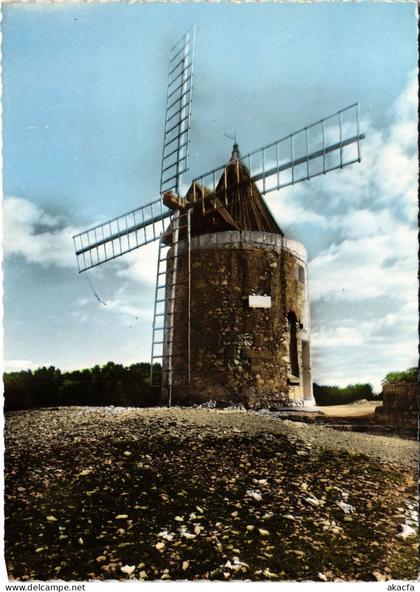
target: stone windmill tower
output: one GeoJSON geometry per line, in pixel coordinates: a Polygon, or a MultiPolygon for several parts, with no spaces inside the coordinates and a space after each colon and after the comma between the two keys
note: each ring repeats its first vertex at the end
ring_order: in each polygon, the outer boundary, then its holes
{"type": "Polygon", "coordinates": [[[161,198],[80,234],[74,237],[80,273],[153,241],[160,240],[154,309],[151,383],[160,387],[162,404],[188,404],[210,401],[226,404],[241,403],[248,406],[277,408],[313,403],[310,362],[310,339],[306,252],[301,244],[284,236],[263,197],[267,193],[360,161],[360,141],[364,138],[359,129],[358,104],[353,105],[242,157],[235,141],[229,162],[195,179],[184,197],[179,196],[181,174],[187,170],[192,90],[192,68],[194,33],[189,32],[171,49],[160,190],[161,198]]]}
{"type": "MultiPolygon", "coordinates": [[[[202,213],[201,204],[191,208],[190,239],[186,229],[180,231],[178,257],[177,285],[173,317],[174,333],[177,337],[171,353],[173,360],[172,402],[178,404],[213,400],[224,403],[241,403],[246,405],[272,408],[287,405],[301,405],[305,400],[312,403],[309,337],[309,307],[307,283],[306,252],[302,245],[285,237],[241,160],[238,147],[235,143],[230,161],[216,186],[216,195],[221,196],[218,209],[211,208],[212,192],[208,193],[206,214],[202,213]],[[185,380],[189,353],[189,380],[185,380]],[[190,299],[187,291],[190,284],[192,289],[190,299]]],[[[172,194],[165,194],[164,201],[184,214],[191,206],[193,190],[202,195],[203,187],[196,185],[191,187],[184,200],[180,201],[172,194]]],[[[164,347],[164,360],[169,359],[169,334],[164,347]]],[[[171,245],[174,239],[169,231],[163,238],[171,245]]],[[[172,246],[167,256],[171,259],[174,250],[172,246]]]]}

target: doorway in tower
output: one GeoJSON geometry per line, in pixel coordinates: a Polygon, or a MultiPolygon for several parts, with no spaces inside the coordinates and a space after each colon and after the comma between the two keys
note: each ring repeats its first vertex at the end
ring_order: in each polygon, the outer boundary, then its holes
{"type": "Polygon", "coordinates": [[[298,353],[297,334],[297,319],[296,314],[292,311],[288,312],[289,334],[289,347],[290,367],[290,371],[293,376],[298,378],[300,376],[299,367],[298,353]]]}

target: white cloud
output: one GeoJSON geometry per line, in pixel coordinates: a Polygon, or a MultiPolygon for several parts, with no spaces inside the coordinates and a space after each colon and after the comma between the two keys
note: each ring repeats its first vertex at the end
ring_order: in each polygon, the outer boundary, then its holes
{"type": "Polygon", "coordinates": [[[130,324],[135,320],[143,320],[152,321],[153,317],[153,309],[148,307],[143,307],[136,305],[131,304],[128,300],[122,299],[121,298],[113,300],[107,302],[106,306],[106,310],[115,313],[122,314],[125,318],[125,322],[130,324]]]}
{"type": "Polygon", "coordinates": [[[76,267],[72,237],[77,231],[73,228],[65,225],[65,220],[61,217],[51,215],[28,200],[16,197],[6,197],[3,204],[4,224],[3,244],[5,257],[12,254],[21,256],[29,263],[36,263],[45,266],[54,265],[62,267],[76,267]]]}
{"type": "Polygon", "coordinates": [[[91,300],[90,298],[82,297],[83,298],[78,298],[76,302],[79,306],[83,307],[87,305],[91,302],[91,300]]]}
{"type": "Polygon", "coordinates": [[[417,203],[417,81],[413,79],[388,113],[389,123],[381,132],[365,121],[366,140],[362,144],[362,163],[295,187],[294,196],[297,202],[306,206],[307,210],[296,225],[304,224],[313,214],[321,216],[320,224],[313,227],[313,232],[328,233],[332,243],[321,252],[316,253],[309,265],[310,289],[311,301],[316,304],[315,330],[312,335],[313,377],[318,384],[335,384],[343,386],[352,382],[372,382],[378,391],[382,380],[387,372],[415,365],[417,357],[417,232],[416,225],[417,203]],[[381,302],[378,312],[370,307],[369,320],[363,314],[368,302],[381,302]],[[329,314],[333,303],[340,304],[340,316],[329,314]]]}
{"type": "Polygon", "coordinates": [[[382,312],[374,312],[374,306],[370,308],[368,316],[363,314],[367,303],[366,299],[359,302],[360,312],[347,301],[342,302],[349,307],[338,316],[328,316],[328,301],[324,302],[325,314],[322,319],[317,319],[316,327],[312,335],[313,380],[319,384],[337,385],[342,386],[353,382],[368,382],[373,384],[376,391],[380,391],[380,382],[389,371],[400,370],[416,365],[418,337],[417,332],[417,296],[415,290],[407,295],[402,294],[400,299],[389,297],[393,304],[386,313],[386,298],[382,299],[382,312]]]}
{"type": "MultiPolygon", "coordinates": [[[[417,183],[417,161],[413,133],[416,138],[417,114],[416,110],[417,82],[412,80],[389,112],[390,122],[387,132],[368,128],[362,163],[322,179],[328,199],[340,204],[340,213],[324,217],[327,221],[327,227],[335,238],[334,242],[310,262],[311,299],[331,298],[353,300],[398,294],[407,296],[416,292],[416,254],[417,238],[414,224],[416,207],[417,183]],[[392,266],[382,266],[387,259],[395,262],[392,266]]],[[[304,188],[303,196],[307,198],[308,187],[304,188]]]]}
{"type": "Polygon", "coordinates": [[[16,360],[3,360],[3,368],[5,372],[17,372],[23,370],[33,370],[43,365],[29,360],[14,359],[16,360]]]}
{"type": "Polygon", "coordinates": [[[360,209],[354,209],[352,208],[343,216],[334,217],[332,222],[336,228],[341,230],[345,237],[357,238],[374,236],[383,233],[389,233],[395,228],[396,222],[392,214],[389,210],[383,210],[376,212],[370,210],[366,208],[360,209]]]}
{"type": "Polygon", "coordinates": [[[391,115],[396,123],[392,127],[390,131],[390,138],[392,142],[400,145],[406,149],[415,152],[417,149],[417,126],[415,125],[418,107],[418,90],[417,71],[414,71],[406,88],[394,104],[391,110],[391,115]]]}
{"type": "Polygon", "coordinates": [[[287,213],[291,198],[295,203],[294,209],[298,210],[298,204],[306,210],[296,221],[297,225],[310,219],[311,214],[320,214],[327,218],[329,224],[333,230],[336,222],[334,215],[345,216],[348,210],[369,209],[377,211],[383,209],[390,208],[405,218],[408,223],[415,224],[417,203],[417,176],[418,170],[417,147],[417,80],[415,72],[406,88],[387,114],[387,121],[382,130],[376,129],[368,119],[362,119],[361,129],[367,137],[361,143],[362,162],[354,164],[339,171],[329,173],[280,192],[281,198],[285,204],[286,221],[288,225],[287,213]]]}
{"type": "Polygon", "coordinates": [[[312,335],[312,339],[318,349],[325,347],[339,347],[358,346],[362,345],[364,341],[359,329],[354,327],[340,327],[331,329],[321,332],[314,332],[312,335]]]}
{"type": "MultiPolygon", "coordinates": [[[[153,315],[152,299],[143,291],[138,289],[135,282],[126,282],[118,288],[112,296],[108,296],[102,301],[89,299],[84,306],[89,306],[93,313],[99,309],[103,313],[111,313],[115,315],[120,315],[121,321],[124,325],[130,326],[139,321],[146,321],[152,323],[153,315]]],[[[73,313],[77,318],[81,318],[85,313],[83,311],[77,310],[73,313]]]]}
{"type": "Polygon", "coordinates": [[[310,293],[312,301],[323,299],[355,300],[362,301],[367,298],[374,298],[381,296],[388,298],[395,296],[406,298],[415,293],[417,284],[415,258],[417,239],[416,232],[401,226],[395,228],[392,234],[380,234],[343,241],[340,245],[333,244],[325,251],[313,259],[310,265],[310,293]],[[386,265],[387,260],[396,261],[390,266],[386,265]]]}
{"type": "Polygon", "coordinates": [[[158,253],[159,249],[159,244],[157,240],[155,242],[147,244],[124,256],[124,257],[121,261],[122,269],[116,272],[118,276],[140,283],[144,283],[150,285],[155,284],[156,280],[158,253]]]}
{"type": "Polygon", "coordinates": [[[78,310],[71,312],[71,317],[79,322],[84,323],[88,322],[91,317],[90,315],[85,312],[82,312],[78,310]]]}
{"type": "MultiPolygon", "coordinates": [[[[328,218],[321,214],[306,207],[304,201],[296,199],[295,193],[296,189],[294,185],[279,191],[273,192],[268,199],[270,209],[277,220],[284,233],[287,235],[289,227],[297,223],[300,225],[310,224],[318,227],[320,231],[325,230],[329,225],[328,218]]],[[[309,202],[312,196],[306,195],[307,190],[305,185],[304,193],[309,202]]]]}
{"type": "Polygon", "coordinates": [[[313,381],[319,384],[345,386],[352,383],[371,383],[377,393],[381,391],[381,382],[387,373],[391,371],[399,371],[416,365],[416,337],[395,340],[373,339],[368,335],[362,335],[363,343],[352,347],[349,343],[347,347],[342,345],[338,339],[333,345],[326,343],[318,347],[315,338],[312,347],[313,370],[312,375],[313,381]]]}
{"type": "MultiPolygon", "coordinates": [[[[77,265],[72,237],[80,231],[68,225],[63,217],[52,215],[33,203],[25,199],[17,197],[6,197],[3,204],[4,220],[4,236],[3,240],[5,256],[16,255],[23,257],[29,263],[41,264],[46,267],[52,265],[77,269],[77,265]]],[[[150,285],[155,283],[158,252],[158,241],[146,245],[135,251],[127,254],[118,261],[117,276],[133,281],[150,285]]],[[[80,307],[87,302],[79,302],[80,307]]],[[[98,275],[102,276],[99,269],[98,275]]]]}
{"type": "Polygon", "coordinates": [[[109,284],[105,295],[101,294],[100,301],[96,295],[96,289],[101,290],[95,286],[95,293],[89,297],[83,297],[76,300],[77,307],[72,311],[71,316],[78,321],[83,323],[87,321],[93,322],[100,315],[112,313],[115,316],[120,315],[118,321],[126,326],[130,326],[139,321],[146,321],[151,323],[153,316],[153,302],[150,294],[143,290],[139,290],[135,282],[128,282],[126,281],[115,290],[111,290],[109,284]]]}

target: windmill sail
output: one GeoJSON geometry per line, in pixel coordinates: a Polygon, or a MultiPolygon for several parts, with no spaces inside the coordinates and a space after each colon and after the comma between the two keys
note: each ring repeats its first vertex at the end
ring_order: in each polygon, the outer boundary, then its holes
{"type": "Polygon", "coordinates": [[[164,220],[173,213],[169,210],[164,210],[162,200],[158,199],[152,202],[92,228],[73,237],[79,272],[85,271],[158,239],[164,230],[164,220]]]}
{"type": "MultiPolygon", "coordinates": [[[[354,104],[332,115],[246,155],[235,159],[229,163],[195,179],[187,196],[186,207],[198,205],[203,214],[210,211],[225,208],[232,200],[232,191],[239,190],[243,183],[254,182],[262,195],[334,170],[339,169],[361,160],[360,142],[366,137],[360,132],[358,104],[354,104]],[[236,170],[236,187],[232,172],[232,168],[236,170]],[[241,174],[241,167],[246,167],[247,175],[241,174]]],[[[94,227],[74,237],[75,247],[80,273],[158,239],[165,230],[164,220],[172,215],[173,209],[164,210],[162,198],[100,225],[94,227]]],[[[167,196],[174,196],[173,206],[176,210],[177,195],[168,190],[163,193],[167,196]]],[[[184,42],[182,52],[187,46],[184,42]]],[[[177,176],[176,183],[180,182],[177,176]]]]}
{"type": "Polygon", "coordinates": [[[184,35],[178,43],[173,46],[170,53],[165,125],[161,172],[160,193],[173,190],[178,194],[180,175],[188,170],[188,156],[190,136],[191,108],[193,81],[193,61],[195,33],[194,28],[184,35]]]}
{"type": "MultiPolygon", "coordinates": [[[[360,142],[365,136],[360,131],[358,104],[356,103],[331,115],[261,148],[241,157],[241,161],[247,168],[252,179],[257,185],[262,195],[337,169],[343,168],[361,160],[360,142]]],[[[224,199],[217,187],[219,178],[226,173],[226,164],[195,179],[195,183],[208,188],[217,198],[224,199]]]]}
{"type": "MultiPolygon", "coordinates": [[[[195,33],[194,28],[182,37],[171,49],[169,60],[169,71],[161,177],[161,194],[172,190],[178,193],[181,174],[187,170],[192,96],[193,60],[195,33]]],[[[172,210],[164,210],[161,198],[90,229],[73,237],[79,272],[85,271],[158,239],[164,230],[164,220],[172,215],[172,210]]]]}

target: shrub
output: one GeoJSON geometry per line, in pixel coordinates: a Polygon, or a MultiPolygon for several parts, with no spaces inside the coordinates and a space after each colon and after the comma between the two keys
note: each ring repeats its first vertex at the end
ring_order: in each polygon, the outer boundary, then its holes
{"type": "Polygon", "coordinates": [[[405,382],[414,383],[418,381],[418,367],[413,367],[403,371],[396,371],[388,373],[382,381],[382,385],[395,383],[400,382],[405,382]]]}

